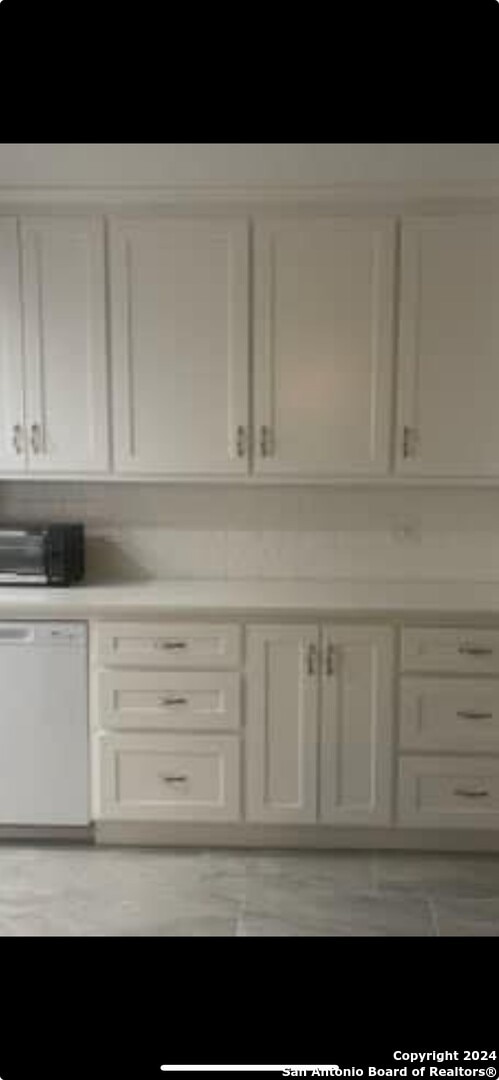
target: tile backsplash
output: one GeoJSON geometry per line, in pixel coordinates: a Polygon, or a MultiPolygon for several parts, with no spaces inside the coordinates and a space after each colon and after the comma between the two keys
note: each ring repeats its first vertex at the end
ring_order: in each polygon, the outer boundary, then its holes
{"type": "Polygon", "coordinates": [[[261,578],[427,580],[499,580],[499,489],[409,488],[255,487],[200,485],[26,482],[0,482],[0,521],[29,520],[82,520],[87,528],[88,580],[171,578],[261,578]]]}

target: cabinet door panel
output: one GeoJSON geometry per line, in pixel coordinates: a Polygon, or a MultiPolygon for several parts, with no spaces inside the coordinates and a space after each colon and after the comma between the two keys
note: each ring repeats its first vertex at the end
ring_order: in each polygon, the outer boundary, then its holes
{"type": "Polygon", "coordinates": [[[108,468],[108,386],[105,323],[104,228],[102,219],[83,217],[31,218],[22,222],[27,398],[27,419],[29,431],[29,469],[38,472],[102,472],[108,468]]]}
{"type": "Polygon", "coordinates": [[[499,216],[415,219],[405,222],[402,229],[399,418],[397,449],[398,470],[406,474],[450,476],[483,476],[499,474],[499,427],[497,421],[499,398],[499,216]]]}
{"type": "Polygon", "coordinates": [[[18,472],[26,469],[23,364],[21,344],[20,270],[16,220],[12,218],[0,219],[0,470],[4,473],[18,472]]]}
{"type": "Polygon", "coordinates": [[[248,631],[248,705],[246,739],[247,763],[247,818],[252,821],[284,823],[316,821],[316,785],[318,686],[317,666],[318,648],[318,628],[303,625],[298,627],[268,626],[251,627],[248,631]]]}
{"type": "Polygon", "coordinates": [[[248,406],[248,230],[244,220],[189,219],[114,220],[111,225],[111,265],[116,465],[118,472],[166,475],[243,474],[247,472],[248,406]]]}
{"type": "Polygon", "coordinates": [[[393,661],[393,634],[391,628],[369,628],[328,626],[324,632],[321,753],[321,817],[323,821],[341,824],[389,824],[391,799],[393,706],[392,699],[393,661]]]}
{"type": "Polygon", "coordinates": [[[260,473],[318,477],[339,474],[382,474],[388,472],[392,391],[394,222],[388,219],[302,218],[258,223],[255,238],[255,417],[256,423],[255,470],[260,473]]]}

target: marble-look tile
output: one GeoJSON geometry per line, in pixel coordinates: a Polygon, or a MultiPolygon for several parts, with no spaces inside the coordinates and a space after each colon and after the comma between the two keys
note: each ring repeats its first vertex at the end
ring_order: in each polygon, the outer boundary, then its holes
{"type": "Polygon", "coordinates": [[[375,857],[374,868],[376,886],[380,889],[407,891],[415,895],[438,897],[443,896],[475,899],[499,897],[499,856],[482,855],[472,856],[457,854],[420,854],[384,853],[375,857]]]}
{"type": "Polygon", "coordinates": [[[433,900],[439,936],[480,936],[499,937],[499,898],[478,900],[441,899],[433,900]]]}
{"type": "Polygon", "coordinates": [[[366,852],[307,852],[251,853],[247,859],[247,870],[249,879],[257,879],[287,881],[292,885],[319,885],[324,882],[329,884],[334,883],[335,891],[348,890],[371,891],[375,885],[374,855],[366,852]]]}
{"type": "Polygon", "coordinates": [[[332,893],[328,898],[318,895],[292,899],[285,905],[275,896],[260,896],[259,900],[248,901],[241,920],[242,926],[239,933],[260,936],[270,936],[272,926],[280,927],[279,936],[283,933],[282,927],[286,925],[292,937],[292,927],[302,935],[309,934],[327,936],[434,936],[435,931],[428,902],[418,898],[402,898],[398,896],[371,894],[356,894],[336,896],[332,893]]]}

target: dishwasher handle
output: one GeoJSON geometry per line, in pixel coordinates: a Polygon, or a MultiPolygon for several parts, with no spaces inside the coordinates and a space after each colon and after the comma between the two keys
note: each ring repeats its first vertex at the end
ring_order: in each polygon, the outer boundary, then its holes
{"type": "Polygon", "coordinates": [[[34,639],[34,627],[30,624],[24,625],[8,624],[0,625],[0,643],[13,643],[32,642],[34,639]]]}

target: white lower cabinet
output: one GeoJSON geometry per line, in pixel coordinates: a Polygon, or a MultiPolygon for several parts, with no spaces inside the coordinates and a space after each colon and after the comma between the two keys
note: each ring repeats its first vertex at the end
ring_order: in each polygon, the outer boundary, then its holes
{"type": "Polygon", "coordinates": [[[246,720],[247,787],[246,816],[252,821],[283,823],[388,824],[391,811],[393,700],[393,630],[387,627],[329,626],[300,625],[251,627],[248,632],[248,712],[246,720]]]}
{"type": "Polygon", "coordinates": [[[317,816],[317,773],[319,629],[316,625],[251,626],[247,632],[246,796],[246,815],[249,821],[281,823],[314,823],[317,816]]]}
{"type": "Polygon", "coordinates": [[[201,822],[234,821],[240,817],[240,742],[235,736],[137,735],[121,735],[100,735],[98,747],[98,794],[101,817],[108,819],[163,821],[197,821],[201,822]]]}
{"type": "Polygon", "coordinates": [[[497,828],[499,824],[499,761],[493,758],[475,757],[414,757],[401,758],[399,769],[399,824],[408,826],[470,828],[497,828]]]}
{"type": "Polygon", "coordinates": [[[324,628],[323,641],[320,777],[320,817],[322,821],[337,824],[389,824],[391,811],[393,704],[393,630],[388,627],[331,626],[324,628]]]}

